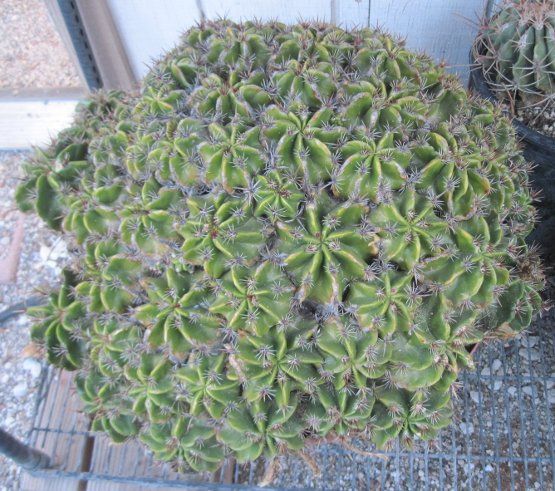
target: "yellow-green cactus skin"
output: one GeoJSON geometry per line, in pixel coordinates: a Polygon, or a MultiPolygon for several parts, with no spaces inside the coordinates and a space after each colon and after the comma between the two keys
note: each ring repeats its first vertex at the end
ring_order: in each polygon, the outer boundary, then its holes
{"type": "Polygon", "coordinates": [[[77,388],[97,430],[107,432],[117,443],[137,437],[158,457],[199,471],[216,469],[228,454],[243,462],[303,450],[306,441],[353,434],[371,439],[381,448],[397,440],[431,439],[451,420],[451,390],[460,370],[473,364],[467,348],[487,337],[514,335],[527,327],[540,305],[541,271],[537,260],[524,241],[534,222],[527,173],[510,123],[493,104],[469,97],[456,78],[383,33],[366,29],[349,32],[327,24],[236,23],[210,21],[185,33],[180,44],[155,65],[137,96],[110,93],[94,96],[81,110],[73,127],[26,165],[28,174],[17,193],[22,210],[35,210],[70,241],[72,256],[62,288],[47,305],[30,311],[38,318],[32,336],[44,344],[50,362],[77,371],[77,388]]]}

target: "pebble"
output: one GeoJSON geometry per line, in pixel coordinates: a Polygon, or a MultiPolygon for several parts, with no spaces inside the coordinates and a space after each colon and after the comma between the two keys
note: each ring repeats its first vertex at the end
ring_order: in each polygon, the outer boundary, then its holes
{"type": "Polygon", "coordinates": [[[470,391],[469,394],[471,399],[477,404],[480,402],[480,397],[478,392],[476,391],[470,391]]]}
{"type": "Polygon", "coordinates": [[[517,118],[522,121],[527,125],[548,136],[555,138],[555,100],[550,102],[546,102],[546,104],[541,104],[534,106],[522,108],[519,108],[517,118]]]}
{"type": "Polygon", "coordinates": [[[15,397],[20,397],[24,396],[27,392],[28,387],[26,383],[24,382],[20,382],[14,387],[12,392],[15,397]]]}
{"type": "Polygon", "coordinates": [[[525,395],[532,396],[533,394],[533,389],[531,386],[527,385],[527,386],[522,387],[522,391],[525,395]]]}
{"type": "Polygon", "coordinates": [[[530,336],[524,336],[521,340],[521,345],[524,346],[533,347],[537,345],[539,339],[538,336],[532,336],[528,335],[530,336]]]}
{"type": "Polygon", "coordinates": [[[539,351],[534,349],[520,348],[519,353],[522,362],[536,361],[540,360],[541,357],[539,351]]]}
{"type": "Polygon", "coordinates": [[[41,245],[40,247],[39,254],[43,262],[50,266],[56,266],[58,260],[62,257],[66,257],[68,253],[67,248],[65,241],[58,239],[53,246],[41,245]]]}
{"type": "Polygon", "coordinates": [[[462,422],[459,426],[464,435],[471,435],[474,431],[474,425],[471,423],[462,422]]]}
{"type": "Polygon", "coordinates": [[[502,367],[502,363],[499,359],[495,359],[492,363],[492,368],[493,372],[497,372],[502,367]]]}
{"type": "Polygon", "coordinates": [[[23,369],[29,372],[34,378],[38,377],[41,373],[42,367],[41,363],[37,360],[32,358],[28,358],[24,360],[23,365],[23,369]]]}

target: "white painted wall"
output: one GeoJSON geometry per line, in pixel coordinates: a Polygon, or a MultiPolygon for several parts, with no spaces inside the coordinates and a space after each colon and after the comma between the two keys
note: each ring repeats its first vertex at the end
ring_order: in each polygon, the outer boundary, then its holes
{"type": "Polygon", "coordinates": [[[164,51],[172,48],[177,42],[181,33],[196,23],[200,18],[197,7],[196,0],[108,0],[114,19],[115,23],[119,30],[123,44],[127,51],[132,68],[138,78],[146,74],[152,61],[160,57],[164,51]]]}
{"type": "Polygon", "coordinates": [[[383,26],[388,31],[397,33],[406,38],[408,46],[415,49],[424,51],[438,61],[444,60],[448,67],[460,75],[466,80],[469,64],[468,54],[477,32],[478,20],[484,11],[484,0],[372,0],[370,11],[370,24],[383,26]]]}
{"type": "Polygon", "coordinates": [[[133,69],[139,78],[146,73],[151,62],[166,50],[172,48],[179,38],[179,34],[199,20],[200,14],[197,4],[201,4],[207,18],[225,16],[235,20],[245,20],[253,18],[267,19],[276,18],[284,22],[293,23],[300,19],[318,19],[335,22],[344,27],[377,25],[406,38],[409,46],[415,49],[424,50],[438,61],[444,59],[449,67],[466,79],[468,71],[468,52],[476,31],[478,18],[483,14],[485,0],[199,0],[108,0],[124,44],[128,52],[133,69]]]}

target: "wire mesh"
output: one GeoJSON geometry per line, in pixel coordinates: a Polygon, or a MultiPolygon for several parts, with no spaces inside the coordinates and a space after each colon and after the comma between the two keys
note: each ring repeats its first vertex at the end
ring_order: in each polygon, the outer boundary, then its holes
{"type": "MultiPolygon", "coordinates": [[[[272,483],[273,489],[307,488],[330,489],[461,489],[504,490],[555,489],[555,311],[535,323],[529,333],[507,343],[497,341],[484,344],[475,352],[476,370],[462,372],[454,406],[454,422],[434,442],[417,444],[410,450],[398,445],[387,453],[387,461],[350,452],[336,445],[322,445],[313,449],[311,455],[321,468],[321,476],[315,477],[304,460],[293,456],[280,457],[280,469],[272,483]]],[[[102,489],[102,483],[125,483],[137,486],[168,487],[195,489],[240,487],[254,488],[264,473],[265,462],[237,466],[228,462],[214,475],[178,474],[167,465],[155,462],[139,443],[130,442],[123,445],[112,445],[106,436],[90,433],[88,418],[82,413],[69,374],[47,369],[41,383],[33,426],[29,434],[29,444],[50,453],[58,464],[58,468],[34,473],[38,476],[78,478],[86,482],[88,491],[102,489]]],[[[355,441],[354,445],[362,449],[373,450],[364,442],[355,441]]]]}

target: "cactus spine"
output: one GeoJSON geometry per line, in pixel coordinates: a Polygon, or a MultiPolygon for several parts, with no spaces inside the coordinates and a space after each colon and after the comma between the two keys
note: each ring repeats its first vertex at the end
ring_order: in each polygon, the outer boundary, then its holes
{"type": "Polygon", "coordinates": [[[498,11],[482,29],[475,46],[477,61],[481,63],[485,74],[496,90],[508,93],[515,93],[525,100],[529,99],[533,100],[547,97],[555,93],[555,6],[552,0],[504,0],[498,11]]]}

